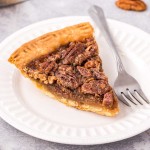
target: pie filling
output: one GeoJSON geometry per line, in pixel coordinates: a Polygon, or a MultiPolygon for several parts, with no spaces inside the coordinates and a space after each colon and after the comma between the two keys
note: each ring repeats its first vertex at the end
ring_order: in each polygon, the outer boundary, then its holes
{"type": "Polygon", "coordinates": [[[46,55],[34,60],[27,65],[24,70],[28,75],[31,78],[38,81],[46,86],[51,93],[58,97],[62,97],[79,102],[81,104],[94,104],[102,106],[109,108],[113,108],[115,100],[112,89],[109,84],[107,78],[103,72],[102,66],[102,62],[98,55],[98,48],[96,43],[93,37],[92,37],[80,42],[72,42],[66,45],[59,47],[57,50],[50,54],[46,55]]]}

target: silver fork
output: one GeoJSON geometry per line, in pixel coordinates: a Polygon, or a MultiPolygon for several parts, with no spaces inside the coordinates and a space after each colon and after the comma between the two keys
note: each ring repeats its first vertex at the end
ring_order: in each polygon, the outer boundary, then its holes
{"type": "Polygon", "coordinates": [[[119,51],[114,42],[109,31],[109,30],[102,8],[99,7],[94,5],[88,11],[90,16],[94,21],[97,25],[102,33],[105,39],[109,46],[113,51],[115,55],[116,61],[117,62],[118,76],[116,80],[115,79],[114,88],[115,92],[117,95],[120,101],[121,101],[128,106],[131,106],[132,104],[137,105],[139,104],[142,105],[145,103],[149,104],[150,103],[143,92],[138,82],[131,76],[127,73],[124,67],[118,52],[119,51]]]}

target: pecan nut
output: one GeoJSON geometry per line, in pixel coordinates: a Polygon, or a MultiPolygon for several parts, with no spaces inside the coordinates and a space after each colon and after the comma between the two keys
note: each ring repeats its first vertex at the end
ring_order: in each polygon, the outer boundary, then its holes
{"type": "Polygon", "coordinates": [[[146,6],[147,7],[145,3],[141,0],[118,0],[117,2],[116,0],[116,5],[120,8],[126,10],[143,11],[146,10],[146,6]]]}

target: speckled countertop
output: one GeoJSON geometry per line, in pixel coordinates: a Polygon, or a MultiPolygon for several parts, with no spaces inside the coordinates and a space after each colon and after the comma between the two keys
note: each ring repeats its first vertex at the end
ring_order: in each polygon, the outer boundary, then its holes
{"type": "MultiPolygon", "coordinates": [[[[5,38],[19,29],[32,23],[46,19],[51,18],[65,16],[70,16],[87,15],[87,10],[91,4],[96,4],[101,6],[104,10],[107,17],[122,21],[131,24],[140,28],[145,31],[150,33],[150,0],[145,0],[149,8],[144,12],[134,12],[124,11],[116,8],[114,4],[115,0],[74,0],[29,0],[29,1],[13,6],[6,7],[4,8],[0,8],[0,42],[5,38]]],[[[99,149],[106,150],[150,150],[150,128],[149,130],[134,137],[121,141],[113,143],[101,145],[87,146],[82,146],[66,145],[50,142],[44,141],[30,136],[19,131],[8,124],[0,118],[0,150],[72,150],[77,149],[82,150],[86,149],[87,150],[95,150],[99,149]]]]}

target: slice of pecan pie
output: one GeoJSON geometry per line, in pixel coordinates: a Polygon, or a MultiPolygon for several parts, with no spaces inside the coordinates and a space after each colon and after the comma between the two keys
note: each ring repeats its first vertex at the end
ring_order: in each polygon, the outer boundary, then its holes
{"type": "Polygon", "coordinates": [[[91,111],[101,115],[112,116],[116,115],[119,112],[117,98],[114,93],[108,82],[108,80],[103,71],[102,66],[102,62],[98,54],[98,47],[96,42],[93,36],[93,29],[89,23],[82,23],[73,26],[67,27],[63,29],[56,31],[48,33],[33,40],[23,45],[19,48],[10,56],[9,61],[10,62],[16,65],[16,66],[21,72],[25,77],[29,78],[36,83],[37,87],[44,91],[48,95],[69,106],[77,108],[81,110],[91,111]]]}

